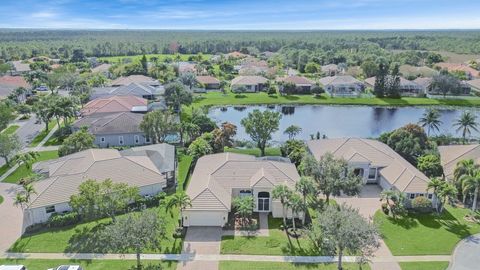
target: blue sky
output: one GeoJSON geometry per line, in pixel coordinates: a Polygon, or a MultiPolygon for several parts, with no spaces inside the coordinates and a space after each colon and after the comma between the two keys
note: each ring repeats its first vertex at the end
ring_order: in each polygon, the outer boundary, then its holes
{"type": "Polygon", "coordinates": [[[151,0],[0,0],[0,28],[78,28],[101,29],[254,29],[283,29],[291,30],[300,29],[480,29],[480,0],[474,0],[309,0],[247,0],[239,1],[173,0],[167,1],[151,0]]]}

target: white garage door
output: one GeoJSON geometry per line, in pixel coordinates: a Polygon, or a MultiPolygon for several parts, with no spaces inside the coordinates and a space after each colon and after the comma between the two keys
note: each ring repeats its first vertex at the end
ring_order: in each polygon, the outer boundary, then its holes
{"type": "Polygon", "coordinates": [[[188,217],[188,221],[185,221],[185,224],[189,226],[224,226],[226,219],[228,215],[226,212],[216,212],[208,211],[210,212],[202,211],[190,211],[186,216],[188,217]],[[225,216],[225,221],[224,219],[225,216]]]}

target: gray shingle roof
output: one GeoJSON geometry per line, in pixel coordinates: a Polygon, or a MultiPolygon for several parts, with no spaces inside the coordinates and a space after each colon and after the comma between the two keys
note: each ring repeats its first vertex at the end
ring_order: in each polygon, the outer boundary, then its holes
{"type": "Polygon", "coordinates": [[[144,115],[142,114],[127,112],[122,112],[118,113],[100,113],[89,115],[77,120],[73,125],[74,127],[79,128],[86,126],[88,127],[90,133],[94,135],[119,134],[138,133],[142,132],[139,127],[144,115]]]}

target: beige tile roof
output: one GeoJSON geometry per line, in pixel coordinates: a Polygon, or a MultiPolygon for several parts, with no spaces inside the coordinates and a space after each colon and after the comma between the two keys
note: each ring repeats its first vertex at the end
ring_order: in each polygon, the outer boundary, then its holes
{"type": "Polygon", "coordinates": [[[98,113],[86,116],[79,119],[74,122],[73,126],[79,129],[86,126],[91,134],[95,135],[120,134],[142,133],[144,132],[140,129],[140,125],[143,119],[143,114],[128,112],[120,112],[116,113],[98,113]]]}
{"type": "Polygon", "coordinates": [[[319,80],[320,83],[325,86],[330,85],[336,85],[355,84],[362,84],[362,82],[361,82],[353,77],[353,76],[348,75],[344,75],[342,76],[334,76],[324,77],[319,80]]]}
{"type": "Polygon", "coordinates": [[[30,67],[30,63],[24,63],[21,61],[13,61],[12,64],[14,68],[17,72],[26,72],[31,70],[30,67]]]}
{"type": "Polygon", "coordinates": [[[34,187],[38,194],[34,196],[29,207],[30,209],[62,203],[67,203],[72,195],[77,193],[80,184],[90,179],[101,181],[109,179],[116,183],[126,183],[130,185],[140,187],[158,184],[165,185],[166,179],[153,160],[148,156],[139,156],[123,155],[118,150],[112,149],[89,149],[51,161],[41,162],[34,165],[33,169],[38,172],[48,174],[48,178],[34,183],[34,187]]]}
{"type": "Polygon", "coordinates": [[[443,69],[447,69],[449,71],[463,71],[470,74],[472,76],[476,77],[480,76],[480,72],[465,64],[461,63],[449,63],[441,62],[443,63],[438,63],[434,65],[437,66],[443,69]]]}
{"type": "Polygon", "coordinates": [[[454,175],[454,171],[458,163],[463,160],[472,159],[476,161],[476,164],[480,164],[480,144],[475,144],[471,145],[458,145],[442,146],[438,146],[441,158],[441,163],[443,167],[445,176],[449,179],[452,179],[454,175]]]}
{"type": "Polygon", "coordinates": [[[429,180],[425,175],[404,159],[397,153],[385,144],[375,140],[355,138],[338,138],[336,139],[327,139],[308,141],[307,145],[310,151],[317,160],[327,153],[331,153],[337,158],[342,158],[350,162],[356,162],[367,163],[371,166],[381,168],[379,172],[388,182],[399,190],[404,192],[419,193],[425,193],[429,180]]]}
{"type": "MultiPolygon", "coordinates": [[[[413,81],[408,80],[403,77],[400,77],[400,87],[405,88],[417,88],[422,86],[413,81]]],[[[376,77],[372,77],[365,79],[365,83],[373,87],[375,84],[376,77]]]]}
{"type": "Polygon", "coordinates": [[[232,189],[236,188],[243,189],[250,189],[254,186],[269,186],[283,184],[293,187],[300,177],[294,165],[286,162],[258,159],[254,156],[231,153],[220,153],[201,157],[198,161],[193,172],[187,192],[192,201],[192,207],[188,210],[223,210],[230,211],[231,203],[232,189]]]}
{"type": "Polygon", "coordinates": [[[480,91],[480,79],[476,79],[474,80],[466,81],[467,84],[470,85],[470,86],[478,91],[480,91]]]}
{"type": "Polygon", "coordinates": [[[267,79],[261,76],[238,76],[231,81],[231,85],[250,85],[265,84],[267,81],[267,79]]]}
{"type": "Polygon", "coordinates": [[[286,76],[288,77],[283,77],[278,79],[277,81],[284,82],[292,83],[296,85],[313,85],[314,82],[307,78],[300,76],[286,76]]]}
{"type": "Polygon", "coordinates": [[[124,112],[128,112],[133,111],[135,107],[144,107],[146,112],[148,102],[146,99],[134,96],[112,96],[105,98],[98,98],[91,101],[84,105],[84,106],[81,110],[81,115],[90,115],[96,113],[103,113],[124,112]]]}
{"type": "Polygon", "coordinates": [[[212,76],[197,76],[196,78],[199,83],[206,84],[220,84],[220,80],[212,76]]]}
{"type": "Polygon", "coordinates": [[[94,73],[108,72],[110,68],[113,65],[104,63],[94,68],[92,68],[91,72],[94,73]]]}
{"type": "Polygon", "coordinates": [[[120,77],[112,81],[110,85],[115,86],[130,85],[128,84],[135,83],[157,83],[158,81],[150,77],[142,75],[129,75],[131,76],[124,77],[120,77]]]}

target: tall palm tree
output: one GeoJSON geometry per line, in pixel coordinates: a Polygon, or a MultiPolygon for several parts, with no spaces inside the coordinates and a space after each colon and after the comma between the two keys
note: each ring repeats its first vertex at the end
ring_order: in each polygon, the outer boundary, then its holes
{"type": "Polygon", "coordinates": [[[456,132],[462,131],[462,136],[464,144],[465,143],[467,135],[470,135],[472,130],[478,131],[476,119],[477,117],[476,115],[469,111],[464,111],[461,115],[459,119],[452,125],[457,128],[456,132]]]}
{"type": "Polygon", "coordinates": [[[167,203],[166,208],[171,210],[172,209],[176,207],[180,209],[181,217],[181,225],[183,228],[183,212],[187,207],[191,207],[192,206],[190,197],[185,193],[183,192],[179,192],[181,193],[176,193],[169,199],[167,203]]]}
{"type": "Polygon", "coordinates": [[[476,172],[474,171],[480,168],[480,166],[472,159],[465,159],[467,160],[462,160],[458,162],[455,168],[454,173],[454,182],[458,189],[462,191],[462,200],[463,204],[465,204],[467,195],[468,194],[468,190],[463,190],[462,177],[462,176],[467,175],[472,175],[476,172]]]}
{"type": "MultiPolygon", "coordinates": [[[[302,202],[305,207],[307,206],[307,198],[309,194],[313,194],[314,192],[314,184],[311,178],[311,177],[302,176],[295,186],[296,191],[302,194],[302,202]]],[[[305,223],[305,218],[302,221],[303,226],[305,223]]]]}
{"type": "Polygon", "coordinates": [[[288,206],[292,211],[292,222],[293,230],[296,232],[295,216],[300,214],[301,213],[306,211],[306,207],[303,203],[303,201],[301,197],[296,193],[291,193],[290,197],[288,200],[288,206]]]}
{"type": "Polygon", "coordinates": [[[282,205],[283,224],[286,231],[287,227],[286,220],[287,213],[286,213],[288,205],[288,199],[290,198],[291,190],[285,185],[277,185],[272,191],[272,196],[274,199],[278,199],[282,205]]]}
{"type": "Polygon", "coordinates": [[[442,201],[440,199],[439,193],[442,189],[442,188],[446,183],[444,180],[437,177],[436,178],[432,178],[428,184],[427,188],[427,192],[428,191],[432,189],[434,194],[438,199],[436,203],[435,208],[437,212],[442,212],[438,210],[441,209],[442,205],[442,201]],[[439,202],[440,200],[440,204],[439,202]]]}
{"type": "Polygon", "coordinates": [[[476,211],[476,208],[480,186],[480,170],[478,169],[471,175],[465,175],[461,177],[462,179],[463,188],[464,192],[467,190],[469,191],[474,190],[474,197],[472,207],[472,212],[476,211]]]}
{"type": "Polygon", "coordinates": [[[24,194],[26,201],[26,203],[29,203],[32,194],[38,194],[31,183],[23,186],[24,190],[24,194]]]}
{"type": "Polygon", "coordinates": [[[17,193],[14,199],[14,205],[16,206],[20,206],[22,210],[24,209],[27,203],[27,200],[25,195],[21,193],[17,193]]]}
{"type": "Polygon", "coordinates": [[[16,162],[24,164],[27,169],[30,170],[31,170],[32,164],[38,159],[39,155],[39,153],[34,151],[18,154],[12,159],[16,162]]]}
{"type": "Polygon", "coordinates": [[[443,122],[439,119],[440,117],[438,110],[434,109],[429,109],[424,112],[424,113],[422,117],[420,118],[419,123],[422,127],[426,127],[427,129],[427,135],[429,136],[431,130],[435,130],[439,131],[439,127],[443,122]]]}
{"type": "Polygon", "coordinates": [[[438,193],[438,198],[439,198],[441,202],[441,206],[439,210],[439,213],[442,213],[444,208],[444,206],[448,201],[452,201],[455,197],[456,198],[458,192],[457,188],[453,185],[445,182],[443,186],[442,185],[438,193]]]}

